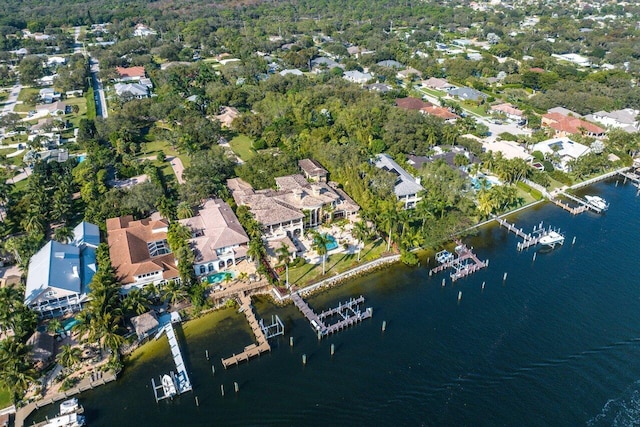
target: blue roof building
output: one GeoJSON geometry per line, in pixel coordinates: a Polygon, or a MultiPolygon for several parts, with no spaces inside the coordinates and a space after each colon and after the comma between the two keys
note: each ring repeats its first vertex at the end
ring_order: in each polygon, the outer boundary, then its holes
{"type": "Polygon", "coordinates": [[[78,311],[82,308],[82,304],[86,301],[90,283],[97,269],[96,256],[96,249],[100,241],[99,228],[93,224],[83,222],[74,228],[74,240],[69,244],[65,244],[55,241],[50,241],[31,258],[29,264],[24,303],[44,317],[54,317],[78,311]]]}

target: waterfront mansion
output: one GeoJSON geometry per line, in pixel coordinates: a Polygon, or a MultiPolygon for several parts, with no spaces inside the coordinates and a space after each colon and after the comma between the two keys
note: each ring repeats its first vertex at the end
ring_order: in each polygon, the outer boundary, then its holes
{"type": "MultiPolygon", "coordinates": [[[[313,165],[317,172],[320,167],[317,162],[300,162],[304,173],[309,177],[309,181],[301,174],[296,174],[275,178],[277,189],[254,190],[251,185],[239,178],[229,179],[227,183],[237,204],[247,206],[254,217],[262,226],[264,237],[268,240],[285,236],[301,236],[305,228],[315,228],[325,221],[330,216],[335,219],[342,218],[350,218],[358,212],[359,207],[335,182],[313,181],[306,166],[313,165]]],[[[326,179],[326,173],[314,174],[320,179],[326,179]]]]}

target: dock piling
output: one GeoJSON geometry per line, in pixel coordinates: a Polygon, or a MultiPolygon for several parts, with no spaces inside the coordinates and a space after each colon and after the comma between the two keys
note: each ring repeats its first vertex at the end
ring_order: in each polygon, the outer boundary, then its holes
{"type": "Polygon", "coordinates": [[[333,356],[335,352],[335,344],[331,344],[331,347],[330,352],[331,356],[333,356]]]}
{"type": "Polygon", "coordinates": [[[289,343],[291,348],[292,347],[294,346],[294,338],[292,337],[290,337],[289,343]]]}
{"type": "Polygon", "coordinates": [[[445,280],[447,279],[443,278],[442,281],[442,287],[445,287],[445,280]]]}
{"type": "Polygon", "coordinates": [[[386,329],[386,320],[382,322],[382,331],[383,333],[386,329]]]}
{"type": "Polygon", "coordinates": [[[198,396],[195,396],[195,402],[197,407],[199,407],[199,403],[198,396]]]}
{"type": "Polygon", "coordinates": [[[237,394],[239,391],[239,386],[237,382],[234,382],[234,389],[237,394]]]}
{"type": "Polygon", "coordinates": [[[206,359],[209,360],[209,354],[208,350],[205,350],[206,359]]]}
{"type": "Polygon", "coordinates": [[[534,252],[533,257],[533,261],[535,261],[536,260],[537,252],[534,252]]]}
{"type": "Polygon", "coordinates": [[[458,294],[457,301],[460,302],[462,298],[462,291],[459,291],[458,294]]]}
{"type": "Polygon", "coordinates": [[[485,288],[485,281],[483,281],[482,284],[481,289],[484,290],[485,288]]]}
{"type": "Polygon", "coordinates": [[[506,281],[507,277],[507,274],[509,273],[505,272],[503,276],[503,282],[506,281]]]}
{"type": "Polygon", "coordinates": [[[576,236],[574,236],[572,241],[572,245],[574,245],[576,241],[576,236]]]}
{"type": "Polygon", "coordinates": [[[302,356],[302,361],[303,365],[306,365],[307,361],[307,356],[308,355],[304,354],[302,356]]]}
{"type": "Polygon", "coordinates": [[[225,385],[221,384],[221,394],[224,398],[225,393],[224,390],[224,386],[225,385]]]}
{"type": "Polygon", "coordinates": [[[215,367],[213,364],[211,367],[212,373],[212,375],[215,375],[215,367]]]}

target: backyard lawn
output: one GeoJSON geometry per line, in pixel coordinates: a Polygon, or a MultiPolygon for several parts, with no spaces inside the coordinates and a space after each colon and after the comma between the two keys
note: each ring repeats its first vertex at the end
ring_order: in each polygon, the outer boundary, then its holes
{"type": "MultiPolygon", "coordinates": [[[[355,254],[339,253],[328,256],[326,263],[326,273],[324,277],[322,275],[322,263],[316,265],[312,264],[306,264],[299,267],[289,268],[289,280],[290,284],[300,287],[304,287],[322,279],[330,277],[365,263],[378,259],[387,247],[385,242],[381,239],[377,241],[367,244],[361,253],[361,258],[360,262],[357,261],[358,257],[357,253],[355,254]]],[[[281,278],[284,280],[284,273],[281,278]]]]}
{"type": "Polygon", "coordinates": [[[1,387],[0,388],[0,409],[2,409],[8,407],[12,405],[11,397],[11,393],[8,389],[3,386],[1,387]]]}
{"type": "Polygon", "coordinates": [[[245,135],[238,135],[229,142],[232,149],[244,162],[250,159],[255,156],[255,152],[252,148],[253,141],[245,135]]]}

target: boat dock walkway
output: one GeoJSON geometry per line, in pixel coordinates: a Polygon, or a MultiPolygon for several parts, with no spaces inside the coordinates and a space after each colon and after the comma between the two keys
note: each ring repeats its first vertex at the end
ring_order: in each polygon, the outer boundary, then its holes
{"type": "Polygon", "coordinates": [[[291,298],[296,306],[309,321],[311,325],[317,333],[319,339],[358,323],[364,320],[372,317],[373,309],[368,307],[363,313],[359,307],[365,300],[363,296],[356,298],[352,298],[348,301],[344,303],[339,303],[338,307],[323,311],[320,315],[316,314],[297,292],[291,294],[291,298]],[[340,320],[335,323],[328,325],[325,323],[325,319],[334,316],[339,316],[340,320]]]}
{"type": "Polygon", "coordinates": [[[632,181],[637,188],[640,189],[640,175],[636,172],[639,170],[634,170],[636,171],[622,171],[618,173],[621,175],[625,178],[625,184],[627,180],[627,179],[632,181]]]}
{"type": "Polygon", "coordinates": [[[173,324],[169,323],[164,327],[176,368],[177,373],[175,376],[175,381],[177,393],[181,394],[192,390],[192,386],[189,378],[173,327],[173,324]]]}
{"type": "Polygon", "coordinates": [[[529,248],[530,247],[535,246],[539,243],[541,238],[545,236],[548,232],[542,228],[542,222],[537,231],[534,227],[534,233],[524,233],[522,229],[518,229],[516,226],[501,218],[495,216],[495,219],[501,226],[505,228],[510,232],[524,240],[522,242],[518,242],[517,246],[518,252],[529,248]]]}
{"type": "MultiPolygon", "coordinates": [[[[241,292],[238,295],[241,305],[241,309],[248,321],[257,342],[249,345],[244,348],[243,352],[222,359],[222,363],[225,369],[232,365],[237,365],[241,362],[246,361],[256,356],[259,356],[263,353],[271,350],[267,337],[265,334],[265,327],[259,323],[253,311],[250,297],[241,292]]],[[[284,329],[282,329],[282,333],[284,333],[284,329]]]]}
{"type": "Polygon", "coordinates": [[[555,198],[550,198],[549,200],[557,206],[558,206],[572,214],[575,215],[579,214],[589,209],[586,206],[582,205],[575,207],[570,206],[570,205],[555,198]]]}
{"type": "Polygon", "coordinates": [[[578,203],[581,207],[584,207],[584,210],[580,212],[582,212],[587,209],[589,209],[597,213],[602,213],[602,209],[596,206],[589,202],[578,197],[565,192],[563,192],[559,193],[559,194],[578,203]]]}
{"type": "Polygon", "coordinates": [[[457,245],[455,250],[458,256],[442,263],[428,272],[430,276],[450,268],[454,270],[450,275],[453,282],[457,280],[465,277],[483,268],[487,267],[488,263],[480,260],[475,253],[459,240],[455,240],[457,245]]]}

